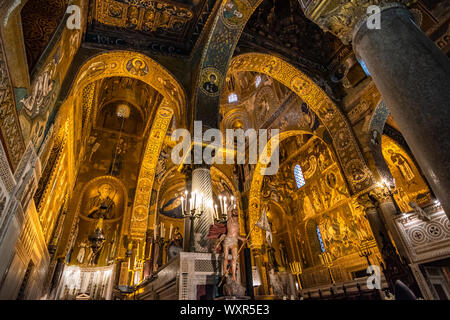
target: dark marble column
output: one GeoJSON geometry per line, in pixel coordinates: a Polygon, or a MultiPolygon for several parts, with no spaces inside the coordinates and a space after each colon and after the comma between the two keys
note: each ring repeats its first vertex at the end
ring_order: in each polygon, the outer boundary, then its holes
{"type": "Polygon", "coordinates": [[[373,206],[365,209],[366,217],[368,221],[380,252],[383,244],[380,235],[381,234],[385,233],[385,229],[383,224],[378,214],[377,209],[373,206]]]}
{"type": "Polygon", "coordinates": [[[411,260],[407,250],[395,224],[395,220],[397,213],[396,208],[392,200],[388,198],[389,199],[382,199],[379,204],[379,211],[382,216],[387,229],[388,229],[391,236],[400,255],[408,262],[411,260]]]}
{"type": "Polygon", "coordinates": [[[364,19],[354,27],[353,38],[353,47],[356,54],[365,64],[382,96],[388,108],[400,129],[435,194],[441,203],[446,213],[450,218],[450,65],[449,59],[419,28],[415,23],[413,17],[406,7],[399,5],[391,5],[381,11],[381,29],[369,29],[364,19]]]}
{"type": "Polygon", "coordinates": [[[381,255],[384,262],[381,267],[388,283],[390,290],[394,293],[395,281],[400,280],[409,286],[416,294],[421,295],[420,290],[412,273],[404,258],[403,251],[404,250],[401,242],[397,243],[398,240],[394,237],[392,237],[395,244],[395,248],[388,233],[395,234],[397,230],[392,230],[390,225],[386,223],[386,219],[391,219],[395,214],[395,206],[387,201],[382,202],[383,198],[379,193],[373,192],[359,196],[357,201],[365,208],[366,218],[367,218],[381,255]],[[382,211],[387,210],[389,216],[382,211]]]}

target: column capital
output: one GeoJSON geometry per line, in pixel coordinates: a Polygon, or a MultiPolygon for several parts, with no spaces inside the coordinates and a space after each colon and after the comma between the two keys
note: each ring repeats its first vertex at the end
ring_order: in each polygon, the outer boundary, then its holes
{"type": "Polygon", "coordinates": [[[379,188],[375,188],[367,192],[362,194],[356,198],[356,202],[363,208],[367,215],[368,212],[376,210],[377,207],[382,203],[384,203],[388,201],[391,201],[389,195],[384,192],[379,188]]]}
{"type": "Polygon", "coordinates": [[[313,21],[325,31],[329,32],[340,38],[344,44],[349,44],[352,40],[354,30],[358,28],[362,22],[366,20],[371,13],[367,13],[369,6],[374,5],[379,6],[381,10],[387,9],[392,7],[408,5],[418,1],[412,0],[301,0],[301,5],[306,17],[313,21]]]}
{"type": "Polygon", "coordinates": [[[362,194],[356,198],[356,201],[359,206],[361,206],[366,214],[372,211],[376,210],[376,206],[377,200],[373,198],[371,194],[369,192],[367,193],[362,194]]]}

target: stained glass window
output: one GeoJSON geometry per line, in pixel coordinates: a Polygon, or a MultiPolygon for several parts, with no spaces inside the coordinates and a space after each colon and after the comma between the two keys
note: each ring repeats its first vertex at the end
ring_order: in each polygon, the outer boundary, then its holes
{"type": "Polygon", "coordinates": [[[296,181],[297,187],[298,188],[300,188],[305,185],[305,181],[300,165],[297,164],[294,168],[294,176],[296,181]]]}
{"type": "Polygon", "coordinates": [[[317,235],[320,245],[322,253],[323,252],[325,252],[325,249],[322,237],[319,226],[317,224],[316,229],[317,235]]]}

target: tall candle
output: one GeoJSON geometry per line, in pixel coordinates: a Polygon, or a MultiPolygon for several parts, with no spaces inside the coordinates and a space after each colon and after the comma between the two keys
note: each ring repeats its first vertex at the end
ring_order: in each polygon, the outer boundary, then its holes
{"type": "Polygon", "coordinates": [[[173,225],[173,224],[170,225],[169,238],[170,240],[172,237],[173,225]]]}
{"type": "Polygon", "coordinates": [[[145,253],[146,241],[144,241],[142,250],[141,259],[145,259],[145,253]]]}
{"type": "Polygon", "coordinates": [[[196,191],[194,191],[194,196],[193,209],[196,209],[196,202],[197,198],[196,191]]]}
{"type": "Polygon", "coordinates": [[[220,194],[219,196],[218,199],[219,197],[219,202],[222,214],[223,214],[223,206],[222,197],[220,194]]]}
{"type": "Polygon", "coordinates": [[[184,205],[184,198],[182,195],[181,200],[181,204],[182,212],[183,216],[185,214],[184,205]]]}
{"type": "Polygon", "coordinates": [[[139,256],[139,241],[137,244],[137,249],[136,256],[139,256]]]}
{"type": "Polygon", "coordinates": [[[227,197],[224,197],[224,209],[223,214],[227,215],[227,197]]]}

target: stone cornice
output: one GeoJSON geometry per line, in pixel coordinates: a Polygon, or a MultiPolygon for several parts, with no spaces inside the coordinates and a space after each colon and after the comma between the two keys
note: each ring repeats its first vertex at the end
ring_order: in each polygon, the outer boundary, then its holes
{"type": "Polygon", "coordinates": [[[354,30],[360,25],[361,21],[363,21],[368,17],[367,8],[372,5],[378,5],[382,10],[400,5],[408,5],[415,2],[414,0],[302,0],[302,9],[307,17],[321,27],[324,31],[328,31],[341,39],[344,44],[349,44],[352,40],[354,30]]]}

